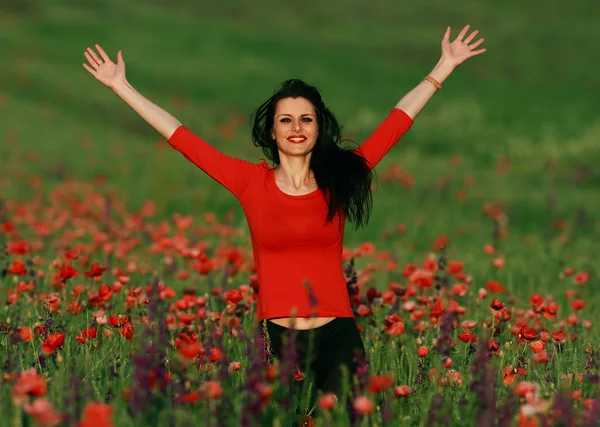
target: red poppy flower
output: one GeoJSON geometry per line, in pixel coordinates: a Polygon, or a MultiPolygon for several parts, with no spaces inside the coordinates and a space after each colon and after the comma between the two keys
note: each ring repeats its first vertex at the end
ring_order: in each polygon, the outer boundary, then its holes
{"type": "Polygon", "coordinates": [[[210,399],[217,399],[223,394],[223,390],[221,385],[218,381],[212,380],[208,380],[198,389],[203,397],[210,399]]]}
{"type": "Polygon", "coordinates": [[[494,280],[490,280],[486,282],[486,286],[489,291],[493,293],[504,293],[505,291],[505,287],[501,284],[498,282],[494,280]]]}
{"type": "Polygon", "coordinates": [[[447,236],[443,235],[435,239],[435,240],[432,245],[433,249],[437,251],[438,251],[449,245],[451,239],[447,236]]]}
{"type": "Polygon", "coordinates": [[[393,384],[393,377],[390,375],[372,375],[369,379],[369,383],[368,387],[369,391],[374,393],[378,393],[385,389],[389,387],[393,384]]]}
{"type": "Polygon", "coordinates": [[[116,327],[121,327],[128,323],[129,321],[127,316],[125,315],[117,315],[115,316],[109,316],[108,318],[108,322],[111,326],[116,327]]]}
{"type": "Polygon", "coordinates": [[[312,417],[308,415],[304,415],[301,419],[300,424],[301,427],[314,427],[314,422],[312,417]]]}
{"type": "Polygon", "coordinates": [[[100,287],[99,292],[99,296],[101,300],[105,301],[109,301],[113,294],[113,291],[109,285],[105,284],[104,284],[100,287]]]}
{"type": "Polygon", "coordinates": [[[405,331],[405,326],[403,322],[395,322],[386,329],[386,334],[391,335],[402,335],[405,331]]]}
{"type": "Polygon", "coordinates": [[[277,371],[275,367],[276,366],[269,364],[265,370],[265,378],[269,381],[274,381],[276,377],[277,371]]]}
{"type": "Polygon", "coordinates": [[[499,351],[500,347],[499,341],[495,339],[491,339],[488,343],[488,350],[492,352],[496,352],[499,351]]]}
{"type": "Polygon", "coordinates": [[[184,357],[189,358],[187,359],[192,359],[202,354],[204,350],[201,344],[197,342],[192,342],[194,343],[185,344],[179,348],[178,353],[184,357]]]}
{"type": "Polygon", "coordinates": [[[576,274],[575,279],[575,283],[581,285],[585,284],[589,279],[589,274],[585,272],[580,272],[576,274]]]}
{"type": "Polygon", "coordinates": [[[102,275],[102,273],[107,269],[100,266],[98,262],[94,262],[91,266],[89,271],[84,273],[85,278],[94,277],[98,277],[102,275]]]}
{"type": "Polygon", "coordinates": [[[187,325],[191,323],[195,318],[196,320],[196,315],[192,313],[181,313],[177,315],[179,321],[183,324],[187,325]]]}
{"type": "Polygon", "coordinates": [[[444,312],[444,308],[442,303],[438,298],[431,309],[430,313],[430,317],[438,317],[442,316],[444,312]]]}
{"type": "Polygon", "coordinates": [[[64,341],[65,333],[59,334],[52,334],[48,336],[42,345],[41,350],[43,352],[46,354],[50,354],[54,352],[57,348],[63,345],[64,341]]]}
{"type": "Polygon", "coordinates": [[[545,348],[546,343],[544,341],[540,340],[536,340],[532,342],[531,341],[530,346],[531,348],[534,353],[538,353],[544,350],[545,348]]]}
{"type": "Polygon", "coordinates": [[[214,347],[216,348],[210,348],[210,360],[211,362],[215,362],[219,360],[224,356],[224,352],[219,348],[214,347]]]}
{"type": "Polygon", "coordinates": [[[64,256],[65,261],[69,262],[78,258],[79,256],[79,251],[75,249],[71,249],[67,251],[64,256]]]}
{"type": "Polygon", "coordinates": [[[384,321],[384,328],[386,329],[386,333],[392,335],[399,335],[403,334],[405,329],[403,319],[395,313],[391,315],[388,315],[384,321]]]}
{"type": "Polygon", "coordinates": [[[501,310],[504,306],[504,305],[499,299],[495,298],[492,302],[490,306],[495,310],[501,310]]]}
{"type": "Polygon", "coordinates": [[[535,293],[533,293],[529,301],[533,306],[537,306],[541,305],[544,301],[544,299],[542,295],[535,293]]]}
{"type": "Polygon", "coordinates": [[[33,333],[30,327],[24,326],[19,329],[19,335],[22,341],[27,342],[31,342],[33,338],[33,333]]]}
{"type": "Polygon", "coordinates": [[[243,299],[243,295],[241,291],[238,289],[235,289],[225,292],[224,297],[226,301],[232,304],[236,304],[243,299]]]}
{"type": "Polygon", "coordinates": [[[337,401],[337,399],[336,395],[330,392],[328,392],[320,396],[318,404],[321,409],[332,409],[337,401]]]}
{"type": "Polygon", "coordinates": [[[81,422],[79,423],[78,427],[115,427],[111,419],[114,410],[109,404],[91,402],[86,404],[81,422]]]}
{"type": "Polygon", "coordinates": [[[86,328],[85,328],[83,332],[79,334],[76,338],[76,342],[77,341],[82,344],[86,342],[88,338],[92,339],[96,338],[97,334],[97,330],[94,328],[88,327],[86,328]]]}
{"type": "Polygon", "coordinates": [[[444,368],[448,369],[453,366],[453,362],[451,358],[446,356],[444,357],[443,357],[441,361],[444,368]]]}
{"type": "Polygon", "coordinates": [[[476,334],[470,331],[467,331],[463,330],[459,336],[458,338],[462,341],[466,343],[469,342],[475,342],[477,338],[476,334]]]}
{"type": "Polygon", "coordinates": [[[132,325],[130,324],[132,323],[127,323],[126,325],[119,329],[122,336],[124,336],[127,340],[131,341],[134,330],[132,325]]]}
{"type": "Polygon", "coordinates": [[[357,310],[357,314],[361,316],[367,316],[371,314],[371,312],[368,307],[367,308],[364,304],[360,304],[357,310]]]}
{"type": "Polygon", "coordinates": [[[26,241],[21,241],[19,242],[8,242],[7,246],[7,250],[9,254],[14,254],[23,255],[27,254],[30,250],[31,249],[26,241]]]}
{"type": "Polygon", "coordinates": [[[513,368],[513,367],[509,365],[504,369],[503,374],[504,378],[503,381],[505,385],[508,385],[512,383],[518,376],[527,374],[527,370],[523,368],[513,368]]]}
{"type": "Polygon", "coordinates": [[[12,388],[12,394],[16,401],[23,401],[28,396],[34,396],[39,397],[45,395],[47,391],[47,383],[37,372],[33,367],[22,372],[21,373],[12,388]]]}
{"type": "Polygon", "coordinates": [[[541,351],[533,354],[533,361],[536,363],[546,363],[548,360],[548,355],[546,351],[544,350],[541,351]]]}
{"type": "Polygon", "coordinates": [[[235,371],[237,371],[241,369],[241,363],[236,361],[232,362],[231,361],[228,369],[228,372],[231,373],[235,371]]]}
{"type": "Polygon", "coordinates": [[[522,338],[529,341],[532,341],[538,338],[539,334],[533,329],[528,327],[524,327],[520,329],[519,334],[519,338],[522,338]]]}
{"type": "Polygon", "coordinates": [[[367,414],[371,414],[373,412],[374,408],[373,402],[366,396],[359,396],[354,399],[353,404],[354,409],[361,415],[367,414]]]}
{"type": "Polygon", "coordinates": [[[25,275],[26,273],[26,267],[24,262],[20,261],[13,261],[12,265],[10,269],[8,269],[8,273],[14,274],[17,275],[25,275]]]}
{"type": "Polygon", "coordinates": [[[68,264],[66,264],[61,267],[60,272],[60,278],[64,280],[66,280],[70,278],[76,277],[80,274],[79,273],[74,267],[68,264]]]}
{"type": "Polygon", "coordinates": [[[402,385],[394,388],[394,392],[395,396],[400,397],[406,397],[410,395],[411,391],[410,387],[406,385],[402,385]]]}
{"type": "Polygon", "coordinates": [[[449,261],[447,270],[449,274],[453,275],[462,271],[463,269],[464,264],[461,262],[452,260],[450,261],[449,261]]]}

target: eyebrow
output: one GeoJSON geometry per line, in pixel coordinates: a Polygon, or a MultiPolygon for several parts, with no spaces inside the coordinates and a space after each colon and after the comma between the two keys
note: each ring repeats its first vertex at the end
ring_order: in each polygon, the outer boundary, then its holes
{"type": "MultiPolygon", "coordinates": [[[[283,113],[278,115],[275,117],[286,116],[292,116],[292,115],[287,113],[283,113]]],[[[314,116],[314,114],[304,113],[306,114],[302,114],[301,117],[308,116],[314,116]]]]}

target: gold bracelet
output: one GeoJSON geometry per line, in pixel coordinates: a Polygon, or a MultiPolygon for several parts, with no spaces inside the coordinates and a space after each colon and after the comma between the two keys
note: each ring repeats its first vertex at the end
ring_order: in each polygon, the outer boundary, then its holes
{"type": "Polygon", "coordinates": [[[442,86],[437,80],[430,76],[428,76],[422,81],[426,81],[430,83],[435,86],[438,90],[443,88],[442,87],[442,86]]]}

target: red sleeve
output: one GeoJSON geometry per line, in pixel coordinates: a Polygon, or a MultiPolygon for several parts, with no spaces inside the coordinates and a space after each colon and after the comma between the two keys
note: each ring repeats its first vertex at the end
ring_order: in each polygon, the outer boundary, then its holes
{"type": "Polygon", "coordinates": [[[238,198],[242,195],[248,184],[258,170],[259,166],[245,160],[226,155],[189,130],[183,124],[177,128],[173,134],[168,140],[169,144],[176,150],[182,153],[184,157],[196,165],[212,178],[221,184],[225,187],[238,198]]]}
{"type": "Polygon", "coordinates": [[[398,141],[402,135],[408,131],[415,121],[401,109],[394,108],[387,117],[377,128],[355,151],[359,151],[367,160],[373,169],[384,156],[398,141]]]}

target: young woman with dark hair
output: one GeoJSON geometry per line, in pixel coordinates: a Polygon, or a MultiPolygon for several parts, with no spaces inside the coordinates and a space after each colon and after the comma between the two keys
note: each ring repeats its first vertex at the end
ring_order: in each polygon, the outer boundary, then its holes
{"type": "Polygon", "coordinates": [[[298,368],[314,373],[317,391],[340,394],[343,366],[352,376],[358,367],[354,355],[365,356],[365,349],[356,325],[342,268],[343,230],[346,219],[357,228],[368,223],[372,205],[371,185],[373,169],[383,157],[410,128],[416,117],[457,66],[469,58],[483,53],[486,49],[476,49],[484,40],[473,41],[479,31],[470,32],[467,24],[451,43],[449,26],[441,41],[441,57],[431,72],[399,101],[368,139],[355,149],[342,149],[342,130],[335,117],[325,105],[317,89],[298,79],[288,80],[255,112],[252,140],[275,166],[271,167],[264,160],[257,164],[223,154],[184,126],[174,117],[138,93],[125,78],[125,64],[120,50],[115,65],[99,45],[95,45],[100,57],[89,47],[84,54],[89,63],[83,67],[98,80],[110,88],[189,160],[229,190],[240,202],[249,225],[259,283],[256,317],[261,324],[269,356],[280,359],[285,341],[284,337],[292,328],[297,335],[297,348],[301,357],[298,368]],[[309,333],[313,335],[314,357],[309,366],[302,365],[308,347],[309,333]]]}

